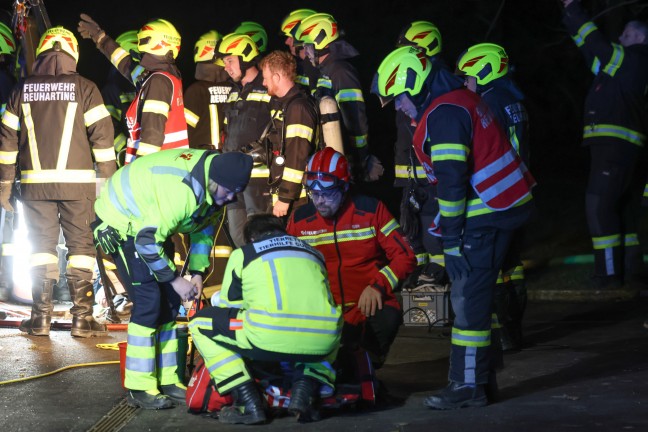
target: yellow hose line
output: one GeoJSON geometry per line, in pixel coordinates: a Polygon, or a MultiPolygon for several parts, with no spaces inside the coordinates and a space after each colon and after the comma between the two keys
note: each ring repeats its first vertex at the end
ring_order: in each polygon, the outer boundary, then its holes
{"type": "Polygon", "coordinates": [[[95,366],[115,364],[121,363],[117,360],[115,361],[109,361],[89,363],[76,364],[63,367],[50,372],[34,376],[15,379],[14,380],[0,381],[0,385],[22,382],[48,376],[70,369],[74,368],[95,366]]]}

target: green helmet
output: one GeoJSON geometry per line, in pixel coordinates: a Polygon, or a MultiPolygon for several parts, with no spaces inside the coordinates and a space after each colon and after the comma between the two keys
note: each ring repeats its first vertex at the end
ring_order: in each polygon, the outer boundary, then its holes
{"type": "Polygon", "coordinates": [[[481,43],[470,47],[460,55],[457,64],[457,70],[464,75],[475,77],[478,85],[485,85],[496,79],[503,77],[508,73],[508,56],[503,47],[499,45],[491,43],[481,43]]]}
{"type": "Polygon", "coordinates": [[[410,46],[397,48],[385,57],[378,68],[375,80],[373,92],[377,93],[381,100],[383,106],[398,95],[406,92],[413,96],[417,95],[422,91],[424,83],[432,69],[432,64],[424,52],[416,48],[410,46]]]}
{"type": "Polygon", "coordinates": [[[415,21],[405,26],[398,37],[397,46],[417,46],[425,50],[426,54],[431,57],[440,53],[442,48],[442,43],[441,34],[438,28],[432,23],[428,21],[415,21]]]}
{"type": "Polygon", "coordinates": [[[324,13],[316,13],[303,19],[298,27],[294,38],[304,44],[313,44],[316,50],[320,50],[327,47],[331,43],[340,37],[336,20],[330,14],[324,13]]]}
{"type": "Polygon", "coordinates": [[[14,37],[12,32],[10,28],[6,25],[0,22],[0,54],[7,54],[9,55],[14,53],[16,49],[16,45],[14,37]]]}
{"type": "Polygon", "coordinates": [[[138,32],[137,30],[131,30],[123,33],[118,36],[115,40],[120,46],[124,50],[129,53],[132,51],[139,53],[138,40],[137,36],[138,32]]]}
{"type": "Polygon", "coordinates": [[[290,37],[294,37],[293,33],[297,28],[302,20],[307,17],[316,13],[317,12],[311,9],[298,9],[293,11],[288,15],[284,18],[281,24],[281,31],[285,36],[290,37]]]}
{"type": "Polygon", "coordinates": [[[262,25],[256,22],[249,21],[245,21],[240,24],[232,33],[245,34],[250,36],[258,48],[259,52],[265,52],[267,48],[267,39],[268,41],[267,33],[262,25]]]}
{"type": "Polygon", "coordinates": [[[218,47],[218,51],[221,57],[232,56],[239,56],[243,62],[249,62],[256,58],[259,54],[259,51],[256,45],[250,36],[243,34],[231,33],[223,37],[218,47]]]}
{"type": "Polygon", "coordinates": [[[194,49],[194,62],[213,62],[216,51],[216,48],[218,44],[222,37],[216,30],[211,30],[201,36],[195,44],[194,49]]]}

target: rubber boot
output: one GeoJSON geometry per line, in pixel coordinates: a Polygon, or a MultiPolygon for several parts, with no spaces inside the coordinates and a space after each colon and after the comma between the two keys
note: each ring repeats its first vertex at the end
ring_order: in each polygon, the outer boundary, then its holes
{"type": "Polygon", "coordinates": [[[60,302],[72,302],[72,298],[70,292],[70,290],[67,285],[67,281],[65,279],[61,279],[58,283],[54,285],[53,292],[53,300],[60,302]]]}
{"type": "Polygon", "coordinates": [[[95,321],[92,315],[94,300],[94,294],[92,284],[88,281],[83,280],[72,282],[68,281],[71,296],[74,304],[70,311],[73,316],[71,331],[72,337],[81,337],[85,338],[95,336],[106,336],[108,333],[106,326],[95,321]]]}
{"type": "Polygon", "coordinates": [[[51,316],[53,308],[52,303],[52,297],[53,287],[56,282],[54,279],[43,279],[40,284],[32,284],[32,297],[33,299],[31,315],[30,319],[26,319],[21,322],[19,329],[32,335],[41,336],[49,336],[51,320],[51,316]]]}
{"type": "Polygon", "coordinates": [[[319,383],[311,378],[304,377],[295,381],[292,386],[290,401],[288,408],[289,412],[295,415],[298,421],[303,423],[308,422],[318,421],[321,419],[318,411],[313,404],[317,395],[319,387],[319,383]]]}
{"type": "Polygon", "coordinates": [[[256,385],[253,381],[249,381],[234,388],[231,393],[234,401],[233,406],[224,407],[219,414],[219,422],[227,424],[260,424],[266,422],[266,415],[264,409],[262,400],[256,385]]]}
{"type": "Polygon", "coordinates": [[[439,394],[427,397],[424,401],[424,405],[432,409],[449,410],[470,407],[479,407],[486,406],[488,403],[484,385],[474,385],[472,386],[455,382],[450,382],[448,386],[443,390],[439,394]]]}

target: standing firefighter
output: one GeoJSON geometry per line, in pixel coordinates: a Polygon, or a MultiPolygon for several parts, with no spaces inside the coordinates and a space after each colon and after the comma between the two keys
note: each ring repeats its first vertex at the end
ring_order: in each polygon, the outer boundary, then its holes
{"type": "Polygon", "coordinates": [[[173,400],[184,403],[186,388],[182,385],[176,372],[178,347],[176,318],[181,301],[191,299],[202,291],[202,281],[209,265],[209,256],[212,249],[215,223],[222,213],[222,207],[233,200],[234,194],[243,190],[248,183],[252,166],[252,158],[239,152],[222,155],[202,150],[177,149],[152,154],[122,168],[109,180],[96,203],[97,219],[93,225],[95,237],[105,252],[111,254],[133,305],[128,331],[128,345],[126,355],[125,386],[128,390],[128,404],[146,409],[162,409],[174,407],[173,400]],[[189,270],[192,275],[191,282],[183,278],[165,248],[166,240],[177,233],[189,234],[191,244],[189,270]]]}
{"type": "Polygon", "coordinates": [[[33,335],[49,335],[52,307],[52,289],[59,274],[57,248],[60,227],[65,235],[69,262],[66,275],[74,305],[71,310],[73,319],[71,336],[84,337],[106,334],[106,328],[92,320],[94,297],[91,281],[95,260],[95,253],[89,222],[95,218],[92,206],[95,194],[96,173],[93,166],[94,158],[101,178],[106,178],[113,174],[116,168],[113,146],[113,129],[109,114],[104,105],[98,87],[75,72],[78,59],[78,44],[73,34],[62,27],[55,27],[46,31],[39,42],[32,74],[13,90],[2,119],[0,153],[1,202],[6,211],[14,211],[9,201],[17,164],[21,174],[21,199],[33,252],[30,259],[33,303],[31,318],[22,322],[20,329],[33,335]]]}

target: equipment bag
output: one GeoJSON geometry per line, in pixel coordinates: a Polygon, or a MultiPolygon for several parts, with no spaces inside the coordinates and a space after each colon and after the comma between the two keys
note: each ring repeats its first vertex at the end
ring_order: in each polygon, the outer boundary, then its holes
{"type": "Polygon", "coordinates": [[[210,376],[207,368],[205,367],[203,359],[199,357],[191,378],[187,387],[186,396],[186,404],[188,408],[188,412],[193,414],[208,413],[218,411],[223,407],[234,404],[231,395],[221,396],[217,390],[210,376]]]}

